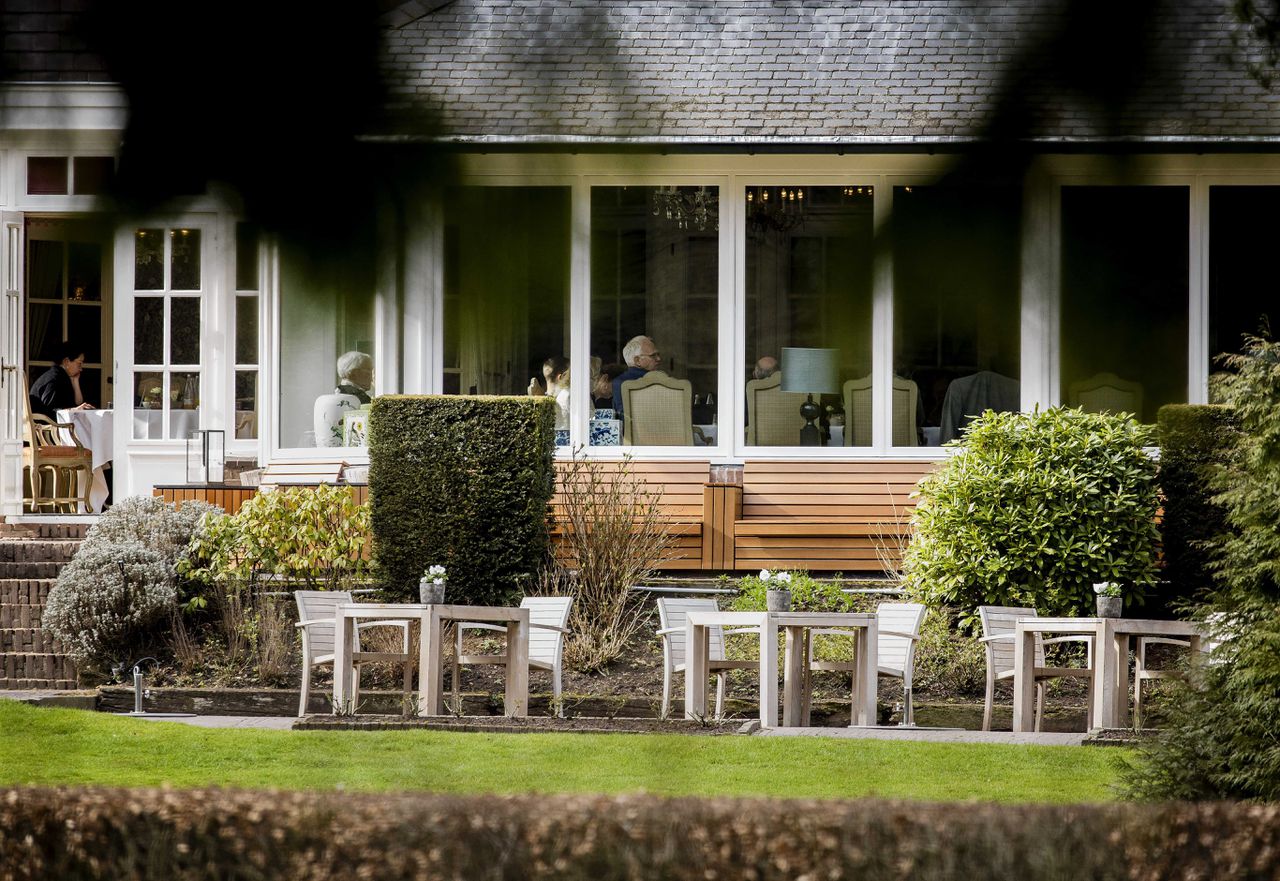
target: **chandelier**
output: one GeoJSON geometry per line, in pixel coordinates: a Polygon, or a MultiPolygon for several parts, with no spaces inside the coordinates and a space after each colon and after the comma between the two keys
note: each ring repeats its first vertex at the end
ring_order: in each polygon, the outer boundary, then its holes
{"type": "Polygon", "coordinates": [[[801,225],[805,220],[806,193],[803,187],[748,187],[746,193],[746,221],[748,230],[762,234],[770,231],[787,232],[801,225]]]}
{"type": "Polygon", "coordinates": [[[662,218],[677,225],[679,229],[695,229],[701,231],[708,229],[718,230],[718,197],[716,188],[660,186],[653,189],[651,200],[653,216],[662,218]]]}

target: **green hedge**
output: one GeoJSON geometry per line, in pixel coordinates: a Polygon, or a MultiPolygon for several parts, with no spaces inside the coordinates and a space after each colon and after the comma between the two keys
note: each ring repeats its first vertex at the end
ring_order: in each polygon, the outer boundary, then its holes
{"type": "Polygon", "coordinates": [[[1169,583],[1168,595],[1170,602],[1199,599],[1213,583],[1209,565],[1211,554],[1205,543],[1220,537],[1226,529],[1224,510],[1212,501],[1213,491],[1208,484],[1211,467],[1223,462],[1230,451],[1237,428],[1233,413],[1229,408],[1218,405],[1166,405],[1158,411],[1158,425],[1161,454],[1159,481],[1164,498],[1161,530],[1165,565],[1164,576],[1169,583]]]}
{"type": "Polygon", "coordinates": [[[370,498],[375,576],[383,589],[396,596],[416,597],[418,579],[427,565],[444,564],[448,570],[447,596],[453,601],[484,604],[506,603],[519,591],[523,577],[536,571],[546,559],[548,541],[546,510],[553,489],[554,403],[549,397],[428,396],[382,396],[375,399],[370,419],[370,498]]]}
{"type": "Polygon", "coordinates": [[[178,881],[201,878],[409,879],[552,879],[574,881],[613,879],[876,879],[882,881],[998,878],[1043,881],[1134,879],[1241,881],[1276,877],[1280,869],[1280,805],[1208,804],[1038,806],[977,804],[964,806],[876,801],[693,799],[543,795],[507,797],[285,792],[76,789],[0,789],[0,877],[22,881],[39,878],[178,881]]]}

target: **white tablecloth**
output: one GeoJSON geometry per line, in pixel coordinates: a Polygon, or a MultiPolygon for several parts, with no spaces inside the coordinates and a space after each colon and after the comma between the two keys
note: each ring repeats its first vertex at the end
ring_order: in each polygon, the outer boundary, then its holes
{"type": "MultiPolygon", "coordinates": [[[[92,512],[100,512],[108,494],[104,470],[113,458],[113,432],[114,412],[109,410],[58,410],[56,415],[59,422],[73,424],[76,438],[91,452],[93,475],[89,498],[92,512]]],[[[71,432],[62,429],[63,443],[72,444],[71,432]]]]}

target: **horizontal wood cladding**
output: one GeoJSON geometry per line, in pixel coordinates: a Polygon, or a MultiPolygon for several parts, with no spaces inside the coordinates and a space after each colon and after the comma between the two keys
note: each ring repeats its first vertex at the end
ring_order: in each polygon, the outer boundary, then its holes
{"type": "MultiPolygon", "coordinates": [[[[154,488],[153,495],[160,497],[170,504],[175,504],[187,501],[203,501],[221,508],[229,514],[235,514],[246,501],[258,492],[259,487],[227,486],[196,486],[158,486],[154,488]]],[[[368,500],[368,485],[352,484],[349,488],[358,504],[362,504],[368,500]]]]}

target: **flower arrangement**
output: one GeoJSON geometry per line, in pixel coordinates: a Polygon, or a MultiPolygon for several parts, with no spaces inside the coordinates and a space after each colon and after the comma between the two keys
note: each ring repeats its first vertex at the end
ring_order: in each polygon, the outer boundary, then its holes
{"type": "Polygon", "coordinates": [[[760,581],[772,584],[773,589],[789,589],[792,579],[792,575],[789,571],[777,570],[773,572],[767,569],[762,569],[759,574],[760,581]]]}
{"type": "Polygon", "coordinates": [[[1094,592],[1100,597],[1121,597],[1123,593],[1119,584],[1112,582],[1103,582],[1101,583],[1094,583],[1093,588],[1094,592]]]}
{"type": "Polygon", "coordinates": [[[429,565],[424,571],[419,582],[419,591],[420,601],[424,604],[436,604],[443,603],[447,578],[447,572],[445,567],[441,565],[429,565]]]}
{"type": "Polygon", "coordinates": [[[422,578],[435,585],[445,585],[447,581],[447,571],[445,566],[441,565],[430,565],[424,572],[422,578]]]}

